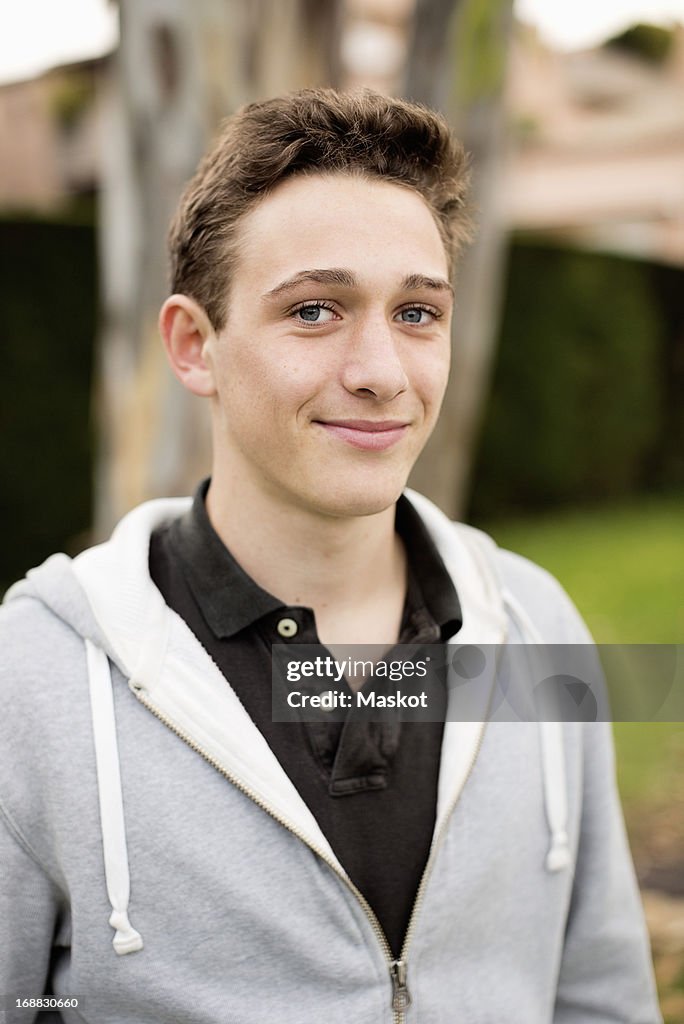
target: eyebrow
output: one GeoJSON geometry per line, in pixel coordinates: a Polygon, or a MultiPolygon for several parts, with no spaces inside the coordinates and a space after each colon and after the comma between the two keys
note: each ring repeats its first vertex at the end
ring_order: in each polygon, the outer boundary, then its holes
{"type": "Polygon", "coordinates": [[[302,283],[310,282],[328,285],[335,285],[347,288],[353,288],[357,283],[356,276],[349,271],[342,268],[329,268],[325,269],[313,269],[300,271],[277,285],[262,297],[268,299],[275,297],[292,290],[302,283]]]}
{"type": "Polygon", "coordinates": [[[439,278],[434,278],[420,274],[411,274],[403,279],[401,286],[402,290],[409,290],[430,289],[440,291],[447,291],[453,295],[453,287],[450,282],[445,279],[439,278]]]}
{"type": "MultiPolygon", "coordinates": [[[[277,285],[261,298],[268,300],[294,289],[301,284],[310,282],[347,288],[352,288],[358,286],[358,280],[352,272],[343,268],[316,268],[298,272],[277,285]]],[[[408,291],[427,289],[438,291],[446,291],[453,295],[453,287],[446,279],[436,278],[414,273],[406,276],[401,283],[401,290],[408,291]]]]}

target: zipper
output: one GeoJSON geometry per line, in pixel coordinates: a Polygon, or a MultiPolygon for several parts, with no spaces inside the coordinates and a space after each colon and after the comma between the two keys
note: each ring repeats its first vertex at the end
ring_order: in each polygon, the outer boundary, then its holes
{"type": "Polygon", "coordinates": [[[395,961],[391,964],[390,971],[393,989],[392,1008],[395,1015],[395,1020],[402,1021],[405,1019],[405,1012],[411,1002],[411,998],[407,983],[407,965],[405,959],[400,959],[395,961]]]}
{"type": "Polygon", "coordinates": [[[446,832],[447,826],[480,751],[486,726],[483,726],[467,768],[462,785],[450,804],[437,834],[434,839],[413,905],[399,960],[395,961],[396,971],[396,981],[393,973],[394,996],[393,1007],[396,1017],[396,1024],[405,1024],[405,1011],[412,1001],[406,982],[406,972],[408,951],[415,929],[418,916],[423,903],[426,889],[431,876],[438,851],[446,832]]]}
{"type": "MultiPolygon", "coordinates": [[[[356,898],[364,911],[384,953],[389,971],[392,988],[392,1000],[393,1024],[405,1024],[407,1010],[411,1003],[411,997],[407,982],[407,953],[415,927],[415,923],[424,895],[438,849],[446,830],[446,826],[460,796],[463,786],[453,800],[432,845],[411,912],[409,923],[399,959],[395,960],[387,938],[372,908],[363,895],[354,884],[321,849],[309,841],[302,832],[273,810],[251,789],[225,769],[218,760],[206,751],[152,703],[145,694],[142,684],[130,680],[130,687],[139,701],[160,721],[240,791],[275,820],[304,843],[325,862],[356,898]]],[[[469,776],[480,749],[484,732],[483,728],[468,767],[463,785],[469,776]]]]}
{"type": "MultiPolygon", "coordinates": [[[[453,812],[480,752],[490,712],[493,688],[489,694],[484,722],[464,776],[462,785],[450,804],[432,844],[413,905],[399,959],[391,967],[394,994],[393,1005],[395,1016],[395,1024],[405,1024],[406,1010],[412,1001],[407,984],[407,960],[408,952],[415,929],[418,916],[424,900],[426,888],[432,873],[437,853],[440,847],[453,812]]],[[[500,655],[496,654],[497,668],[499,663],[500,655]]]]}

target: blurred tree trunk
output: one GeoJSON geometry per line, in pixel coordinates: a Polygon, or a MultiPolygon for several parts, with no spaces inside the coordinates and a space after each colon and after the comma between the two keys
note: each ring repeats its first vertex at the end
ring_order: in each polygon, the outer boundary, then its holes
{"type": "Polygon", "coordinates": [[[477,235],[459,270],[453,333],[453,362],[451,378],[439,423],[411,478],[411,484],[431,497],[454,519],[464,512],[478,430],[487,395],[501,299],[506,240],[502,214],[502,168],[506,144],[505,121],[502,98],[513,21],[511,0],[417,0],[404,89],[405,96],[442,110],[472,156],[474,210],[477,235]]]}
{"type": "Polygon", "coordinates": [[[209,467],[210,450],[208,412],[202,402],[185,392],[168,370],[157,328],[158,309],[167,293],[165,247],[167,227],[184,182],[190,177],[219,121],[243,103],[309,85],[337,84],[340,0],[120,0],[121,41],[105,90],[103,193],[101,207],[102,322],[95,403],[98,419],[99,450],[96,478],[95,532],[101,537],[126,510],[147,497],[186,493],[209,467]]]}

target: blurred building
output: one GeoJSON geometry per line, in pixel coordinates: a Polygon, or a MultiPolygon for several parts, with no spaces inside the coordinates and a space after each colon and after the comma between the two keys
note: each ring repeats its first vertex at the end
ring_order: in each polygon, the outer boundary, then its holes
{"type": "MultiPolygon", "coordinates": [[[[657,62],[607,46],[589,51],[564,53],[551,51],[528,26],[519,26],[511,55],[507,100],[511,127],[511,144],[504,203],[509,228],[562,238],[574,244],[684,266],[684,27],[676,28],[669,55],[657,62]]],[[[0,133],[7,142],[0,157],[0,209],[31,209],[50,213],[71,197],[96,193],[100,179],[98,86],[107,68],[107,57],[50,70],[36,79],[0,86],[0,133]]],[[[398,87],[412,5],[411,0],[348,0],[342,55],[349,84],[361,82],[389,91],[398,87]]]]}
{"type": "Polygon", "coordinates": [[[512,55],[507,95],[514,140],[505,202],[510,227],[560,236],[579,245],[684,266],[684,25],[675,30],[668,54],[658,61],[610,46],[587,51],[558,54],[543,46],[532,30],[520,28],[512,55]]]}
{"type": "Polygon", "coordinates": [[[36,78],[0,86],[0,136],[4,141],[0,158],[0,210],[25,210],[47,213],[53,212],[75,197],[95,194],[100,178],[99,139],[100,118],[97,100],[97,84],[107,63],[106,57],[52,69],[36,78]]]}

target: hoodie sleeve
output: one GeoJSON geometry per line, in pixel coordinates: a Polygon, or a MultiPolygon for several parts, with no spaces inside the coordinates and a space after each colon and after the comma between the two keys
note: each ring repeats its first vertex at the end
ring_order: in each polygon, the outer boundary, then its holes
{"type": "MultiPolygon", "coordinates": [[[[4,999],[29,998],[44,995],[48,975],[52,943],[58,915],[58,896],[53,884],[0,808],[0,955],[0,991],[4,999]]],[[[36,1019],[36,1010],[12,1010],[5,1005],[6,1014],[2,1017],[12,1024],[25,1024],[36,1019]]],[[[51,1014],[40,1013],[40,1019],[43,1024],[49,1019],[60,1019],[51,1014]]]]}
{"type": "MultiPolygon", "coordinates": [[[[582,807],[575,873],[552,1024],[662,1024],[656,995],[648,934],[628,843],[615,779],[615,762],[611,722],[599,721],[582,725],[582,807]]],[[[500,569],[506,595],[524,610],[547,644],[594,645],[591,635],[569,596],[553,576],[518,555],[500,551],[500,569]]]]}
{"type": "Polygon", "coordinates": [[[635,1024],[662,1024],[658,1007],[648,938],[637,884],[629,850],[616,788],[611,723],[600,722],[586,724],[584,738],[584,776],[582,823],[572,898],[569,912],[553,1022],[557,1024],[610,1024],[620,1022],[635,1024]]]}
{"type": "MultiPolygon", "coordinates": [[[[51,975],[63,947],[69,946],[70,926],[65,887],[59,860],[60,835],[73,828],[76,812],[69,802],[57,802],[56,794],[78,769],[70,755],[79,747],[72,730],[81,713],[70,710],[63,683],[81,678],[83,672],[75,653],[85,662],[82,641],[39,602],[27,596],[0,607],[0,892],[0,995],[5,1002],[9,997],[35,998],[50,993],[51,975]]],[[[43,1024],[60,1019],[51,1011],[37,1012],[32,1008],[6,1010],[0,1021],[22,1024],[35,1020],[43,1024]]]]}

